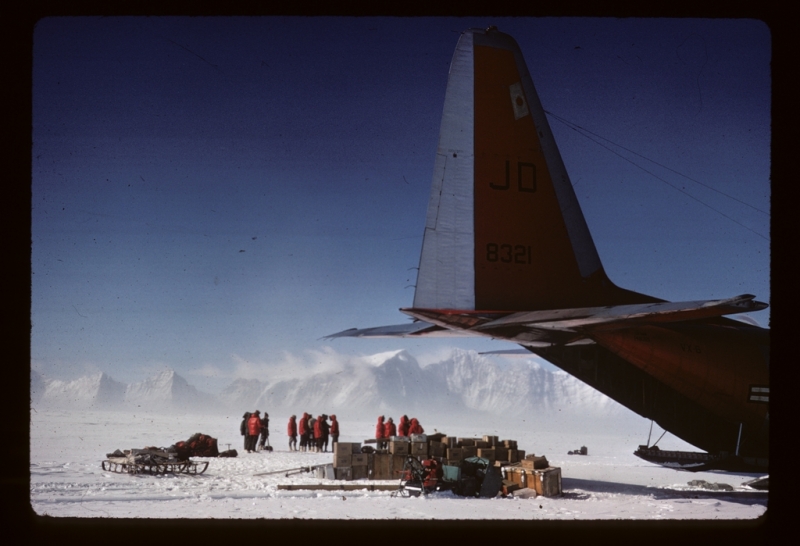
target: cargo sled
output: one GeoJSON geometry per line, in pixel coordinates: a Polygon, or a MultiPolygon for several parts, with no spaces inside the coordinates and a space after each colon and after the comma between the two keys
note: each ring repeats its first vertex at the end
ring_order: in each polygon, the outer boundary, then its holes
{"type": "Polygon", "coordinates": [[[177,452],[157,449],[131,449],[124,452],[117,450],[111,454],[107,454],[107,459],[101,462],[101,466],[104,471],[126,474],[181,474],[198,475],[204,473],[208,466],[208,462],[195,462],[188,459],[179,458],[177,452]]]}

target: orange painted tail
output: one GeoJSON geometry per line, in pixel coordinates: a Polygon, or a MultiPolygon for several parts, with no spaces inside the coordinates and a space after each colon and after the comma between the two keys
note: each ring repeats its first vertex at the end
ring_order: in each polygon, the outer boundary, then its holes
{"type": "Polygon", "coordinates": [[[452,61],[445,100],[413,308],[516,311],[584,307],[660,301],[617,287],[607,278],[518,45],[511,37],[492,28],[488,30],[469,30],[462,34],[452,61]]]}

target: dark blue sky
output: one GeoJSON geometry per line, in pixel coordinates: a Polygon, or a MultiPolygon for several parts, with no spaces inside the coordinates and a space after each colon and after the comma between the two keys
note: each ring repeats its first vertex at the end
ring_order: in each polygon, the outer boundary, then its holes
{"type": "MultiPolygon", "coordinates": [[[[563,157],[607,273],[618,285],[670,300],[721,298],[748,292],[769,303],[770,119],[770,36],[768,26],[753,20],[410,18],[111,18],[51,18],[40,21],[34,33],[32,209],[32,367],[53,377],[72,377],[100,369],[123,381],[139,380],[159,369],[170,366],[201,387],[215,388],[238,375],[292,361],[342,355],[406,348],[420,358],[450,346],[498,350],[514,346],[476,340],[341,340],[322,342],[318,338],[343,329],[405,322],[397,309],[411,304],[437,139],[449,63],[461,29],[496,25],[520,43],[563,157]],[[559,121],[560,117],[591,132],[596,143],[559,121]]],[[[763,326],[769,323],[769,310],[753,315],[763,326]]]]}

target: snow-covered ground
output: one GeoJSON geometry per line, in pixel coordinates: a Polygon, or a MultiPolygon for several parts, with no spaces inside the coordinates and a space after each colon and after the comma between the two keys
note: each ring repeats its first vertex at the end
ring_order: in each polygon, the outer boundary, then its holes
{"type": "MultiPolygon", "coordinates": [[[[393,498],[390,492],[277,490],[279,484],[320,483],[312,474],[253,476],[257,473],[332,462],[332,453],[290,453],[285,443],[285,416],[272,415],[271,440],[275,453],[241,454],[240,416],[177,415],[106,411],[32,410],[30,445],[30,503],[37,515],[86,518],[234,518],[370,520],[377,519],[573,520],[663,520],[667,519],[750,520],[761,517],[767,510],[768,494],[740,487],[755,475],[677,472],[643,462],[631,453],[645,439],[618,432],[577,434],[544,423],[507,423],[497,428],[441,423],[422,423],[430,433],[434,428],[451,435],[471,437],[488,434],[518,440],[520,448],[547,457],[552,466],[562,467],[564,495],[553,498],[518,495],[512,498],[468,499],[441,492],[420,498],[393,498]],[[113,450],[168,445],[187,438],[198,431],[218,438],[221,451],[229,444],[240,451],[239,458],[196,459],[211,461],[207,471],[201,476],[122,475],[101,470],[101,461],[113,450]],[[727,483],[736,489],[731,492],[713,492],[687,486],[689,480],[727,483]],[[589,456],[569,456],[566,452],[587,445],[589,456]]],[[[362,422],[343,422],[343,442],[369,439],[375,424],[366,419],[362,422]]]]}

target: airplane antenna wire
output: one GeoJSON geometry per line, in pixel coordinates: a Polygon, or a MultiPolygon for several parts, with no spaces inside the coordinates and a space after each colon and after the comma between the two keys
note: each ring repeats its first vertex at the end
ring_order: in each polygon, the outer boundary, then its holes
{"type": "MultiPolygon", "coordinates": [[[[770,239],[759,233],[724,213],[718,210],[671,183],[632,161],[614,150],[581,132],[583,129],[576,125],[571,126],[569,122],[560,118],[553,113],[545,111],[559,121],[560,121],[578,133],[626,161],[676,190],[682,193],[691,199],[694,200],[756,235],[767,241],[770,239]]],[[[757,209],[760,212],[764,212],[757,209]]]]}
{"type": "Polygon", "coordinates": [[[665,429],[664,431],[657,441],[650,447],[655,447],[658,442],[666,434],[667,430],[665,429]]]}
{"type": "Polygon", "coordinates": [[[650,429],[650,430],[648,434],[647,446],[649,447],[650,446],[650,442],[653,424],[653,420],[651,418],[650,429]]]}
{"type": "Polygon", "coordinates": [[[639,157],[687,179],[735,201],[765,215],[769,216],[769,213],[758,208],[750,204],[724,192],[704,183],[643,155],[622,145],[610,140],[587,129],[546,110],[545,112],[577,132],[583,131],[607,142],[639,157]]]}

